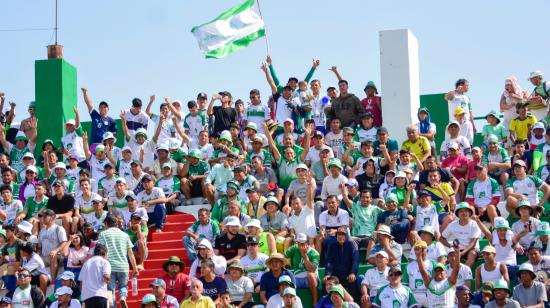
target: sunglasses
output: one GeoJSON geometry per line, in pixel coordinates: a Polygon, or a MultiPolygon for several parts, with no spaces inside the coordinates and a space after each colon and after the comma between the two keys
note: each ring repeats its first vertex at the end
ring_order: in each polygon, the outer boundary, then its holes
{"type": "Polygon", "coordinates": [[[18,274],[17,277],[17,279],[23,279],[29,277],[31,277],[31,275],[27,274],[18,274]]]}

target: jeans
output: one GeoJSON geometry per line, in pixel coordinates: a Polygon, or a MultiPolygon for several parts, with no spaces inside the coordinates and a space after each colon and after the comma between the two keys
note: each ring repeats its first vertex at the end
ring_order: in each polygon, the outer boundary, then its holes
{"type": "Polygon", "coordinates": [[[404,244],[406,242],[410,227],[410,222],[408,219],[404,219],[404,220],[391,226],[391,235],[395,237],[395,241],[400,244],[404,244]]]}
{"type": "Polygon", "coordinates": [[[154,208],[154,212],[152,213],[148,213],[149,219],[148,223],[149,225],[154,224],[157,230],[162,230],[166,217],[166,209],[164,205],[162,204],[156,204],[154,208]]]}
{"type": "Polygon", "coordinates": [[[111,280],[110,280],[108,285],[108,289],[113,292],[113,297],[114,307],[116,307],[115,292],[116,287],[117,289],[117,283],[118,281],[118,285],[119,301],[121,297],[122,298],[127,298],[128,292],[128,281],[129,273],[127,272],[111,272],[111,280]]]}
{"type": "Polygon", "coordinates": [[[184,248],[186,249],[187,255],[189,259],[189,263],[192,264],[195,259],[197,259],[197,252],[195,247],[196,245],[196,241],[192,238],[188,236],[184,236],[182,240],[184,248]]]}

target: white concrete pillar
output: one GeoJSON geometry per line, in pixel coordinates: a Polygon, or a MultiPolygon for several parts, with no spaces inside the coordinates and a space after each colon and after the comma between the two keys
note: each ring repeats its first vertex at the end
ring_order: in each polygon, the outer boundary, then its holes
{"type": "Polygon", "coordinates": [[[407,29],[402,29],[398,30],[388,30],[379,32],[382,105],[383,126],[389,130],[391,138],[395,139],[401,144],[406,138],[406,126],[410,124],[418,122],[417,115],[417,111],[420,105],[419,78],[418,42],[412,32],[407,29]]]}

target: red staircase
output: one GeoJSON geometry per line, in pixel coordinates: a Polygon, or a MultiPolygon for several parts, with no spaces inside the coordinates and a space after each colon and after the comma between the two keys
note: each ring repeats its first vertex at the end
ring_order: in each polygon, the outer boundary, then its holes
{"type": "MultiPolygon", "coordinates": [[[[171,256],[177,256],[186,264],[185,273],[188,274],[190,265],[182,241],[185,232],[195,220],[193,215],[177,212],[176,214],[168,215],[165,223],[163,233],[156,233],[154,227],[149,228],[148,241],[148,258],[144,263],[144,270],[140,272],[138,279],[138,296],[132,296],[131,287],[131,280],[128,284],[128,296],[127,301],[129,308],[139,308],[141,304],[141,300],[146,293],[151,293],[151,289],[149,285],[155,278],[164,276],[164,272],[161,265],[171,256]]],[[[129,276],[132,277],[132,271],[129,276]]]]}

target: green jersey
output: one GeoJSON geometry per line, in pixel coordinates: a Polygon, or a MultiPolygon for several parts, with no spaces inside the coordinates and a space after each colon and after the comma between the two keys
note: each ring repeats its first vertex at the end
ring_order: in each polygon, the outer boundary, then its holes
{"type": "Polygon", "coordinates": [[[168,178],[162,177],[160,178],[156,181],[155,186],[161,188],[167,197],[168,196],[169,196],[176,192],[180,192],[180,180],[177,176],[172,176],[168,178]]]}
{"type": "Polygon", "coordinates": [[[46,207],[49,198],[47,196],[43,196],[41,202],[36,202],[35,197],[31,197],[27,198],[23,209],[27,214],[25,220],[29,220],[33,217],[41,210],[46,207]]]}
{"type": "MultiPolygon", "coordinates": [[[[304,260],[302,256],[298,247],[298,244],[294,244],[285,252],[285,256],[290,259],[290,269],[297,278],[301,278],[306,277],[308,271],[305,267],[304,260]]],[[[320,254],[314,249],[310,247],[306,254],[309,260],[314,267],[318,268],[320,260],[320,254]]]]}

